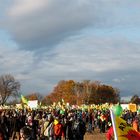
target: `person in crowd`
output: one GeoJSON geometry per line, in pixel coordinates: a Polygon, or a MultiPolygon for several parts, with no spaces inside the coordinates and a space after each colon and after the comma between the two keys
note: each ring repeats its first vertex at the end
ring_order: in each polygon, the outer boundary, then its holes
{"type": "Polygon", "coordinates": [[[54,140],[54,118],[51,114],[48,119],[49,121],[49,123],[47,127],[48,129],[48,139],[50,140],[54,140]]]}
{"type": "Polygon", "coordinates": [[[93,123],[94,119],[93,121],[93,115],[91,111],[88,113],[88,120],[87,118],[88,122],[87,120],[88,127],[87,130],[89,133],[92,133],[93,127],[93,123]]]}
{"type": "Polygon", "coordinates": [[[69,116],[69,118],[68,116],[65,120],[64,129],[65,140],[73,140],[73,134],[72,130],[73,118],[69,116]]]}
{"type": "Polygon", "coordinates": [[[34,110],[32,114],[32,119],[31,120],[32,120],[32,122],[30,127],[31,128],[31,135],[33,139],[35,139],[36,140],[37,139],[37,135],[38,135],[39,122],[38,119],[36,117],[38,117],[38,116],[36,116],[36,112],[34,110]],[[36,116],[36,117],[35,117],[36,116]]]}
{"type": "Polygon", "coordinates": [[[4,139],[4,140],[8,140],[9,136],[8,129],[7,117],[5,115],[6,112],[4,110],[1,114],[0,119],[0,124],[1,134],[1,138],[3,135],[4,139]]]}
{"type": "Polygon", "coordinates": [[[78,117],[77,119],[78,120],[74,122],[73,126],[72,130],[73,128],[73,134],[74,140],[83,140],[84,138],[84,137],[86,130],[86,125],[84,121],[83,122],[82,118],[78,117]]]}
{"type": "Polygon", "coordinates": [[[48,117],[46,118],[48,118],[46,122],[44,124],[44,135],[43,133],[44,137],[44,140],[54,140],[54,119],[52,115],[48,115],[48,117]]]}
{"type": "Polygon", "coordinates": [[[15,112],[14,111],[13,118],[13,127],[12,140],[16,139],[19,140],[19,131],[21,127],[19,126],[21,125],[18,114],[15,112]]]}
{"type": "Polygon", "coordinates": [[[20,129],[20,140],[34,140],[36,139],[32,139],[31,134],[31,130],[28,126],[24,126],[24,127],[20,129]]]}
{"type": "MultiPolygon", "coordinates": [[[[93,133],[88,133],[88,135],[94,135],[93,126],[95,130],[95,132],[99,132],[103,133],[107,132],[106,135],[107,140],[112,140],[113,138],[113,128],[107,124],[112,121],[111,120],[110,113],[109,109],[105,109],[95,108],[88,110],[90,109],[78,109],[80,108],[63,110],[58,108],[54,108],[48,107],[48,109],[43,109],[27,110],[10,109],[0,110],[0,140],[84,140],[85,133],[89,131],[89,132],[93,132],[93,133]],[[87,129],[86,131],[86,127],[87,125],[87,129]]],[[[132,112],[128,110],[123,111],[123,112],[121,117],[127,121],[136,131],[139,131],[140,123],[140,113],[138,112],[132,112]]]]}
{"type": "Polygon", "coordinates": [[[0,140],[6,140],[4,137],[4,133],[1,127],[0,128],[0,140]]]}
{"type": "Polygon", "coordinates": [[[114,140],[114,135],[113,126],[110,126],[110,127],[107,132],[106,135],[106,139],[109,140],[114,140]]]}
{"type": "Polygon", "coordinates": [[[135,129],[133,130],[139,131],[139,125],[138,118],[134,118],[133,122],[132,123],[132,127],[135,129]]]}
{"type": "Polygon", "coordinates": [[[105,113],[101,113],[100,120],[101,125],[100,126],[100,133],[105,133],[106,122],[106,118],[105,113]]]}
{"type": "Polygon", "coordinates": [[[45,114],[43,114],[42,119],[40,126],[40,136],[41,140],[44,140],[47,134],[46,135],[46,130],[49,123],[48,118],[49,117],[45,114]]]}
{"type": "Polygon", "coordinates": [[[59,118],[57,116],[54,121],[54,140],[61,140],[62,136],[64,139],[64,129],[62,123],[61,123],[59,118]]]}

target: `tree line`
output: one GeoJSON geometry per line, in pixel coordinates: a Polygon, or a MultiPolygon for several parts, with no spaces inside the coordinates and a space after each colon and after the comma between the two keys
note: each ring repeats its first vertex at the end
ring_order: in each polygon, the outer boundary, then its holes
{"type": "Polygon", "coordinates": [[[51,93],[44,98],[43,103],[46,103],[51,104],[51,103],[60,101],[63,98],[65,102],[69,102],[71,104],[79,104],[77,105],[84,104],[92,104],[107,103],[105,102],[112,103],[116,103],[120,101],[120,99],[119,90],[108,85],[102,85],[100,82],[96,81],[85,80],[81,82],[77,82],[73,80],[66,80],[68,81],[63,80],[61,81],[60,81],[51,93]]]}
{"type": "MultiPolygon", "coordinates": [[[[61,80],[54,88],[52,92],[49,94],[45,96],[37,92],[35,93],[28,93],[28,95],[24,96],[29,100],[38,100],[44,105],[49,105],[53,103],[54,102],[58,102],[62,100],[62,99],[66,102],[70,103],[71,104],[78,104],[76,105],[85,104],[93,104],[112,103],[116,103],[120,102],[120,93],[119,89],[115,88],[110,85],[101,84],[101,82],[97,81],[84,80],[80,82],[79,82],[72,80],[61,80]]],[[[4,75],[0,76],[0,105],[2,105],[6,103],[9,97],[19,97],[20,93],[20,82],[16,81],[14,77],[13,76],[9,74],[10,75],[4,75]]],[[[137,104],[140,102],[140,98],[136,95],[135,95],[131,98],[131,102],[134,103],[136,102],[137,104]]],[[[13,100],[12,104],[17,103],[17,100],[13,100]]]]}

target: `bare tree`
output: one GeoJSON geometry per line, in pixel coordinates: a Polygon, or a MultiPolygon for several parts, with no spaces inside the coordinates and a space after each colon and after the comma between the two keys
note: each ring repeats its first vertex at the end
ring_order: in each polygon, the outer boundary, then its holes
{"type": "Polygon", "coordinates": [[[10,96],[12,97],[16,97],[18,95],[20,88],[20,83],[17,81],[15,81],[14,77],[9,74],[10,75],[4,75],[0,76],[0,105],[1,105],[5,104],[7,100],[10,96]]]}

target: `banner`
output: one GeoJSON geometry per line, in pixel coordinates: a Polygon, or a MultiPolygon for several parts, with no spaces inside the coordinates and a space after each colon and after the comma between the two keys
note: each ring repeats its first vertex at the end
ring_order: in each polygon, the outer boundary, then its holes
{"type": "Polygon", "coordinates": [[[129,110],[129,104],[121,104],[121,106],[123,109],[123,110],[127,109],[125,110],[129,110]]]}
{"type": "Polygon", "coordinates": [[[36,109],[38,106],[38,100],[34,100],[32,101],[28,101],[28,106],[32,109],[36,109]]]}
{"type": "Polygon", "coordinates": [[[134,130],[126,121],[121,118],[117,116],[116,117],[112,110],[110,110],[112,122],[114,133],[115,140],[140,140],[140,133],[134,130]]]}
{"type": "Polygon", "coordinates": [[[129,104],[129,108],[128,106],[129,110],[131,110],[133,112],[137,112],[137,108],[136,104],[129,104]]]}

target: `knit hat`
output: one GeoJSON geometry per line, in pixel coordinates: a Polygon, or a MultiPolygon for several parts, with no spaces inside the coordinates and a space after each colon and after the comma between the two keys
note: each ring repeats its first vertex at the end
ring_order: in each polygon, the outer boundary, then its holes
{"type": "Polygon", "coordinates": [[[56,125],[60,122],[59,121],[55,119],[54,121],[54,125],[56,125]]]}

